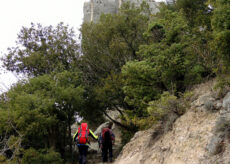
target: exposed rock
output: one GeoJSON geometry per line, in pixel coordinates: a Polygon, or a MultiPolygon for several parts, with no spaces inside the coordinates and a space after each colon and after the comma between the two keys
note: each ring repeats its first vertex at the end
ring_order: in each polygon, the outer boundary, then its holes
{"type": "Polygon", "coordinates": [[[215,100],[211,95],[210,93],[206,93],[205,95],[201,95],[201,96],[196,99],[198,100],[196,100],[191,104],[195,107],[200,107],[204,105],[208,102],[213,103],[214,99],[215,100]]]}
{"type": "Polygon", "coordinates": [[[213,97],[212,88],[213,82],[209,82],[196,87],[193,91],[196,96],[196,100],[192,104],[190,109],[182,116],[175,121],[172,130],[162,135],[156,141],[153,137],[154,129],[150,129],[145,131],[137,132],[128,144],[123,148],[122,152],[117,159],[114,164],[189,164],[212,164],[217,163],[226,164],[230,164],[230,146],[229,142],[230,138],[230,111],[222,109],[221,101],[213,97]],[[211,101],[214,107],[218,106],[221,108],[220,112],[209,112],[208,110],[204,110],[205,104],[207,104],[211,101]]]}
{"type": "Polygon", "coordinates": [[[225,97],[224,96],[223,103],[223,107],[228,110],[230,109],[230,93],[229,91],[225,97]]]}
{"type": "Polygon", "coordinates": [[[210,154],[211,155],[215,155],[219,153],[223,150],[222,143],[224,139],[224,134],[219,133],[218,135],[214,135],[209,142],[207,146],[207,149],[210,154]]]}
{"type": "MultiPolygon", "coordinates": [[[[116,110],[111,110],[107,111],[107,113],[112,119],[117,121],[120,122],[120,113],[116,110]]],[[[104,116],[106,120],[111,121],[108,117],[104,116]]],[[[121,111],[123,110],[121,109],[120,109],[121,111]]]]}
{"type": "Polygon", "coordinates": [[[222,103],[219,101],[217,101],[216,104],[216,109],[221,109],[222,107],[222,103]]]}
{"type": "Polygon", "coordinates": [[[214,101],[209,100],[205,102],[204,105],[206,110],[211,111],[215,110],[214,101]]]}
{"type": "Polygon", "coordinates": [[[108,126],[110,122],[109,121],[102,124],[95,130],[94,134],[96,135],[100,135],[102,129],[106,127],[108,127],[108,126]]]}
{"type": "MultiPolygon", "coordinates": [[[[144,1],[142,0],[91,0],[88,2],[86,2],[85,1],[83,10],[84,14],[84,22],[91,22],[89,21],[97,22],[99,19],[102,13],[107,14],[114,14],[118,13],[118,11],[122,3],[130,1],[130,2],[136,4],[134,5],[138,6],[144,1]]],[[[158,3],[153,0],[146,0],[146,1],[149,5],[152,12],[153,13],[155,13],[159,11],[157,7],[158,7],[159,3],[158,3]]]]}
{"type": "Polygon", "coordinates": [[[98,21],[102,13],[106,14],[110,13],[113,14],[117,13],[118,8],[118,4],[117,0],[90,0],[90,2],[86,2],[85,1],[83,10],[84,14],[84,21],[87,22],[94,21],[98,21]]]}
{"type": "Polygon", "coordinates": [[[167,164],[189,164],[198,163],[203,157],[206,153],[206,146],[212,135],[212,130],[215,125],[215,121],[216,113],[207,113],[201,112],[189,111],[179,118],[177,120],[174,125],[173,130],[165,134],[159,139],[155,143],[151,143],[152,141],[152,135],[153,131],[145,131],[140,134],[139,132],[139,137],[133,140],[125,146],[121,154],[115,163],[116,164],[129,164],[134,163],[149,164],[160,164],[158,163],[167,164]],[[147,145],[152,145],[150,147],[147,145]]]}

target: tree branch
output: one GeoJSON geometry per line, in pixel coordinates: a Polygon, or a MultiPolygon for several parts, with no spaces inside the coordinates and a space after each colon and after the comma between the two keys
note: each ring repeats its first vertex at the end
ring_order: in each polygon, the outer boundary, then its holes
{"type": "Polygon", "coordinates": [[[121,127],[125,129],[130,131],[134,131],[135,129],[135,127],[132,127],[122,124],[119,122],[110,117],[105,111],[104,113],[112,122],[121,127]]]}

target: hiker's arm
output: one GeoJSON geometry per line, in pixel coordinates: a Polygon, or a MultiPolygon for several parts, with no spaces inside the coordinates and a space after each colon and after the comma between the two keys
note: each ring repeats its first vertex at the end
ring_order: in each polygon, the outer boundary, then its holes
{"type": "Polygon", "coordinates": [[[100,135],[98,140],[99,148],[102,148],[102,136],[100,135]]]}
{"type": "Polygon", "coordinates": [[[112,134],[111,132],[112,141],[113,145],[115,142],[115,136],[113,132],[111,130],[112,134]]]}
{"type": "Polygon", "coordinates": [[[97,136],[90,130],[89,129],[90,135],[91,136],[96,140],[98,139],[98,136],[97,136]]]}
{"type": "Polygon", "coordinates": [[[78,135],[78,130],[74,135],[73,137],[73,141],[75,141],[75,139],[78,135]]]}

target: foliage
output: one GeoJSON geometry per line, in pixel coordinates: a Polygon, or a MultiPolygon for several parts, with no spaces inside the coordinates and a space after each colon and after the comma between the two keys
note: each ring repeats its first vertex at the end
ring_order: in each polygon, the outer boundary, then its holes
{"type": "Polygon", "coordinates": [[[214,11],[212,19],[212,28],[214,31],[213,35],[214,37],[212,44],[214,48],[217,52],[220,57],[222,58],[225,65],[229,70],[229,66],[230,57],[229,59],[230,51],[230,9],[230,5],[229,1],[223,0],[216,0],[215,4],[214,5],[214,11]]]}
{"type": "Polygon", "coordinates": [[[140,9],[128,3],[125,3],[121,8],[118,14],[112,15],[109,14],[101,16],[99,22],[95,23],[84,23],[81,28],[82,36],[82,49],[83,55],[81,59],[80,68],[83,73],[83,79],[86,86],[91,95],[95,95],[95,100],[90,100],[94,102],[87,105],[93,108],[99,108],[102,114],[106,109],[117,110],[122,113],[120,109],[129,108],[127,109],[133,108],[124,101],[125,94],[122,89],[123,83],[121,72],[121,68],[126,62],[137,58],[137,53],[139,45],[146,42],[145,38],[143,37],[143,33],[147,27],[147,25],[149,18],[149,7],[143,4],[140,9]],[[91,106],[95,104],[95,107],[91,106]]]}
{"type": "MultiPolygon", "coordinates": [[[[77,73],[64,71],[53,75],[45,75],[30,79],[27,81],[20,82],[7,93],[7,102],[6,100],[7,107],[5,110],[10,115],[4,119],[8,119],[14,128],[11,132],[7,130],[7,123],[1,125],[2,132],[6,132],[11,136],[10,139],[20,137],[22,141],[20,146],[24,149],[32,148],[36,149],[51,148],[56,149],[56,151],[63,149],[65,150],[66,145],[72,146],[71,126],[75,121],[74,115],[75,117],[76,112],[80,113],[83,102],[83,98],[84,88],[80,85],[77,73]]],[[[9,141],[6,146],[12,148],[9,141]]]]}
{"type": "Polygon", "coordinates": [[[122,114],[122,111],[119,109],[122,107],[127,107],[128,105],[124,102],[124,98],[125,94],[123,92],[122,88],[123,84],[123,80],[121,74],[117,73],[111,72],[109,76],[106,78],[101,80],[101,85],[96,86],[95,88],[95,92],[97,96],[96,98],[100,103],[101,108],[105,110],[107,109],[111,109],[116,110],[122,114]]]}
{"type": "Polygon", "coordinates": [[[51,149],[45,150],[47,149],[44,149],[37,151],[35,149],[29,148],[31,149],[26,150],[23,157],[22,162],[22,163],[27,164],[39,164],[43,163],[50,164],[61,164],[63,163],[63,159],[62,161],[60,154],[56,152],[51,149]]]}
{"type": "Polygon", "coordinates": [[[207,4],[207,0],[195,0],[191,1],[187,0],[177,0],[176,4],[175,5],[176,10],[181,10],[183,11],[186,18],[189,22],[190,26],[197,26],[195,25],[204,26],[210,26],[210,15],[211,15],[207,4]]]}
{"type": "Polygon", "coordinates": [[[219,98],[223,98],[227,93],[228,91],[229,93],[230,87],[230,78],[229,74],[223,74],[218,76],[216,85],[214,87],[215,90],[217,91],[218,95],[219,98]]]}
{"type": "Polygon", "coordinates": [[[121,135],[122,141],[122,145],[124,145],[128,143],[134,135],[135,133],[134,132],[123,129],[122,128],[121,134],[122,132],[122,137],[121,135]]]}
{"type": "Polygon", "coordinates": [[[58,71],[69,70],[73,70],[79,56],[78,51],[79,47],[76,41],[74,31],[67,26],[62,23],[58,24],[56,28],[51,27],[53,26],[44,27],[38,23],[36,27],[36,25],[32,23],[30,28],[23,27],[18,36],[17,42],[17,47],[9,48],[5,58],[2,59],[7,70],[11,71],[15,71],[18,73],[24,73],[32,76],[36,76],[58,71]]]}
{"type": "Polygon", "coordinates": [[[157,73],[156,69],[152,68],[144,61],[137,62],[137,61],[127,63],[122,70],[122,74],[124,78],[124,85],[123,89],[125,94],[126,95],[125,100],[129,105],[133,106],[137,109],[134,113],[138,116],[142,116],[145,115],[142,110],[145,109],[148,102],[154,98],[159,94],[160,88],[159,90],[156,86],[158,81],[156,77],[158,73],[157,73]]]}
{"type": "Polygon", "coordinates": [[[171,111],[177,111],[178,105],[177,101],[177,97],[174,96],[169,94],[168,92],[164,92],[161,96],[161,98],[157,100],[149,102],[149,107],[147,109],[150,115],[154,117],[155,120],[159,120],[165,115],[171,111]]]}
{"type": "Polygon", "coordinates": [[[81,28],[82,36],[82,51],[84,55],[82,58],[81,70],[84,72],[85,82],[88,84],[94,85],[99,83],[101,78],[106,78],[112,71],[115,73],[119,73],[123,65],[128,61],[137,58],[136,52],[137,52],[139,45],[145,42],[143,35],[142,35],[147,25],[149,19],[148,15],[145,14],[148,9],[147,7],[139,8],[134,7],[129,4],[124,4],[121,9],[119,13],[114,15],[106,14],[108,15],[102,15],[98,23],[84,23],[81,28]]]}

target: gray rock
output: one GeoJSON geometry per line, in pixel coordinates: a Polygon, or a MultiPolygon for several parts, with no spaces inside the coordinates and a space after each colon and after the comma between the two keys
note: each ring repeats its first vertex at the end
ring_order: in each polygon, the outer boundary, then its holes
{"type": "Polygon", "coordinates": [[[204,95],[200,96],[197,100],[192,103],[192,105],[194,105],[196,107],[202,107],[204,104],[205,106],[205,104],[207,101],[212,102],[216,101],[215,100],[212,96],[208,94],[209,95],[204,95]]]}
{"type": "Polygon", "coordinates": [[[230,108],[230,93],[229,91],[225,97],[224,97],[223,101],[223,105],[222,105],[225,109],[229,110],[230,108]]]}
{"type": "Polygon", "coordinates": [[[216,107],[216,109],[221,109],[222,107],[222,103],[221,102],[217,102],[216,107]]]}
{"type": "MultiPolygon", "coordinates": [[[[120,113],[116,110],[107,110],[106,112],[110,117],[111,118],[114,120],[115,120],[119,122],[121,121],[120,118],[120,113]]],[[[111,121],[105,114],[104,117],[106,121],[111,121]]],[[[123,109],[121,109],[119,110],[123,111],[123,109]]]]}
{"type": "Polygon", "coordinates": [[[224,135],[227,135],[230,128],[230,113],[225,113],[223,114],[217,119],[216,124],[214,129],[216,133],[220,133],[219,132],[226,134],[224,135]]]}
{"type": "Polygon", "coordinates": [[[84,12],[84,21],[87,22],[94,21],[92,22],[97,22],[99,19],[102,13],[107,14],[113,14],[117,13],[118,9],[118,0],[90,0],[90,2],[85,2],[84,5],[83,14],[84,12]]]}
{"type": "Polygon", "coordinates": [[[207,146],[207,151],[208,151],[210,155],[215,155],[221,152],[223,147],[222,143],[224,139],[224,134],[220,133],[218,134],[213,136],[207,146]]]}
{"type": "Polygon", "coordinates": [[[100,151],[98,142],[90,142],[89,147],[89,153],[99,152],[100,151]]]}
{"type": "Polygon", "coordinates": [[[215,109],[214,104],[214,102],[209,100],[204,103],[205,109],[209,111],[213,111],[215,109]]]}
{"type": "MultiPolygon", "coordinates": [[[[107,14],[114,14],[118,13],[118,11],[122,3],[126,2],[130,1],[129,2],[133,3],[137,6],[141,6],[139,5],[144,1],[142,0],[90,0],[90,2],[86,2],[85,1],[83,10],[84,16],[84,22],[92,22],[90,21],[96,22],[98,21],[102,13],[107,14]]],[[[158,6],[160,4],[152,0],[145,0],[149,5],[152,13],[155,13],[159,11],[158,6]]]]}
{"type": "Polygon", "coordinates": [[[106,127],[108,127],[109,123],[109,122],[109,121],[102,124],[95,130],[94,134],[98,136],[99,135],[100,135],[102,129],[106,127]]]}
{"type": "Polygon", "coordinates": [[[84,17],[84,21],[88,21],[87,22],[91,20],[91,2],[85,2],[84,5],[83,9],[84,17]]]}

